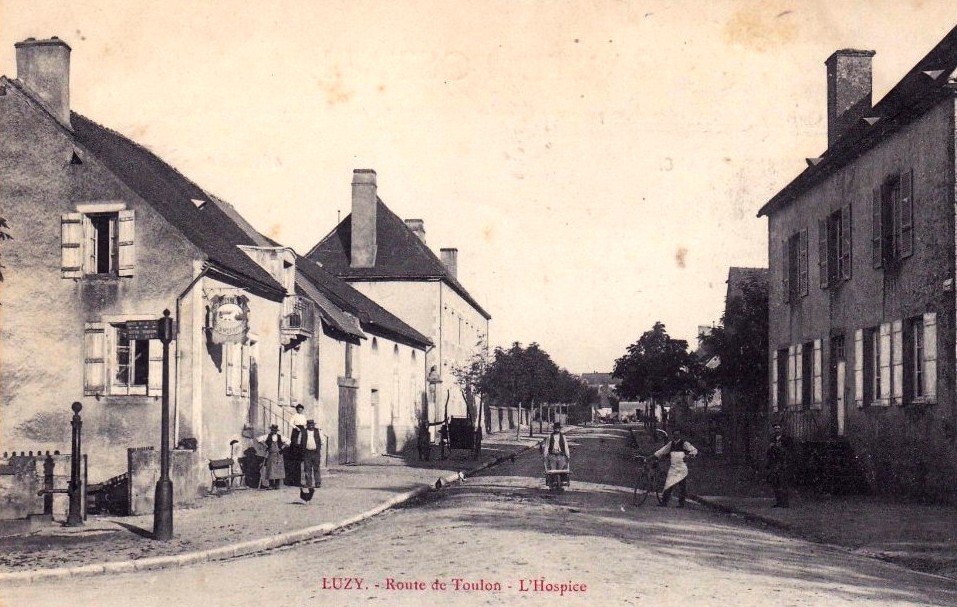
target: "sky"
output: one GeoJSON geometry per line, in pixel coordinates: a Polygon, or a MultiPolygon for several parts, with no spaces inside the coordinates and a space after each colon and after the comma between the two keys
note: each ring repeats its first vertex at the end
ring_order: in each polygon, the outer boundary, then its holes
{"type": "Polygon", "coordinates": [[[230,202],[254,227],[304,254],[350,212],[352,169],[376,169],[380,198],[402,218],[423,218],[430,247],[458,247],[458,279],[491,315],[490,346],[538,342],[559,365],[573,372],[605,371],[658,320],[672,336],[694,342],[698,326],[720,322],[729,266],[767,267],[767,223],[755,212],[826,148],[825,59],[838,48],[875,49],[873,71],[875,103],[957,23],[955,0],[777,1],[418,1],[97,1],[0,0],[0,73],[15,77],[14,42],[57,35],[72,47],[71,105],[74,110],[143,144],[208,191],[230,202]]]}

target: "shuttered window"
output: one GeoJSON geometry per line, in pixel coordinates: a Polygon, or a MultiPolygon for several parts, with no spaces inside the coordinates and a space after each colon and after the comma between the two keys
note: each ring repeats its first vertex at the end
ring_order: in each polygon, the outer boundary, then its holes
{"type": "Polygon", "coordinates": [[[135,222],[133,210],[124,209],[119,211],[86,213],[68,213],[61,215],[61,274],[63,278],[81,278],[85,275],[110,275],[126,277],[133,276],[135,265],[135,222]]]}
{"type": "Polygon", "coordinates": [[[874,189],[872,197],[872,265],[876,268],[910,257],[914,251],[914,185],[913,170],[907,170],[898,175],[891,176],[879,187],[874,189]]]}

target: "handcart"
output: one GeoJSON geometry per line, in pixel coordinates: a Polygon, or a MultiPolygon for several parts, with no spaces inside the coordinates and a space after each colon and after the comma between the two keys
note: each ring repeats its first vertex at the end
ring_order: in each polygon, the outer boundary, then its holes
{"type": "Polygon", "coordinates": [[[545,481],[546,485],[549,489],[561,492],[566,487],[570,486],[570,466],[569,457],[562,455],[543,456],[545,481]]]}

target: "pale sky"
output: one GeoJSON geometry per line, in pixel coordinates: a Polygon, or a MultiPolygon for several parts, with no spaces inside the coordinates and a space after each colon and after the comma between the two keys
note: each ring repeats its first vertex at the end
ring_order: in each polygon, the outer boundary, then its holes
{"type": "Polygon", "coordinates": [[[257,228],[304,254],[350,211],[350,177],[354,168],[375,168],[383,201],[402,218],[424,218],[429,246],[459,248],[459,280],[492,315],[491,346],[538,341],[557,363],[573,372],[608,371],[627,346],[660,319],[673,336],[693,341],[697,326],[720,320],[729,266],[767,266],[767,225],[755,211],[826,148],[824,60],[838,48],[873,49],[875,103],[957,23],[955,0],[767,1],[520,2],[188,1],[141,2],[0,0],[0,73],[15,77],[14,42],[58,35],[72,46],[71,103],[73,109],[147,146],[205,189],[229,201],[257,228]]]}

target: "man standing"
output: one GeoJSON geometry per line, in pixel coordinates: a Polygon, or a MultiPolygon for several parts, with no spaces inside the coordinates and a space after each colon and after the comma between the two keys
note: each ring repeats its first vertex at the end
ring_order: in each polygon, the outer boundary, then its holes
{"type": "Polygon", "coordinates": [[[672,490],[677,489],[678,508],[684,507],[686,498],[686,479],[688,475],[688,469],[685,461],[686,457],[690,458],[696,456],[698,451],[691,443],[683,439],[681,429],[675,428],[672,433],[673,439],[653,454],[659,458],[670,456],[670,464],[659,506],[666,507],[669,501],[672,490]]]}
{"type": "MultiPolygon", "coordinates": [[[[553,431],[549,437],[543,444],[543,450],[546,461],[546,470],[569,470],[570,456],[570,450],[565,436],[562,431],[560,422],[555,422],[553,426],[553,431]]],[[[570,485],[568,472],[560,475],[560,480],[562,484],[570,485]]]]}
{"type": "Polygon", "coordinates": [[[774,493],[775,501],[773,507],[789,508],[789,491],[791,448],[791,438],[784,434],[781,423],[776,421],[772,426],[772,436],[767,452],[768,481],[774,493]]]}
{"type": "Polygon", "coordinates": [[[321,487],[321,453],[322,443],[320,430],[316,426],[314,420],[309,419],[306,423],[305,430],[301,433],[300,452],[302,456],[303,472],[302,487],[310,489],[321,487]]]}

